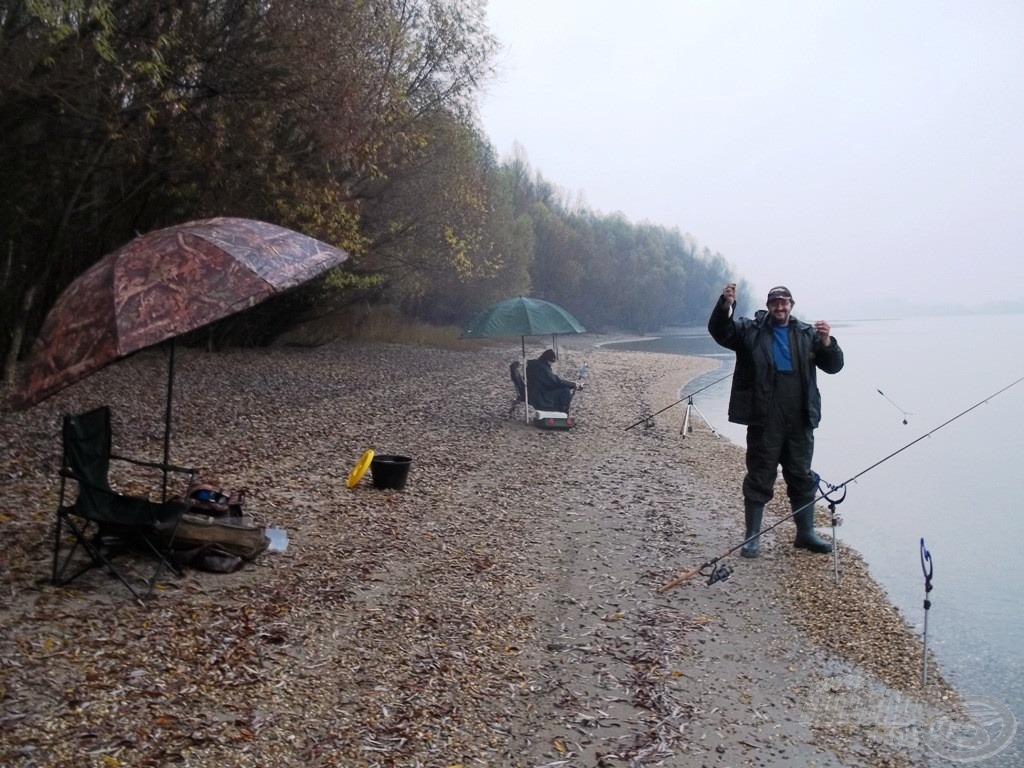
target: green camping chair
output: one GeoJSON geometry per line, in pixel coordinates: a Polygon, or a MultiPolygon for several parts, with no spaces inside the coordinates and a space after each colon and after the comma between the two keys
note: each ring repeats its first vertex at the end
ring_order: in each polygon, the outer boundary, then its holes
{"type": "Polygon", "coordinates": [[[125,549],[140,548],[156,557],[157,564],[146,595],[150,596],[164,566],[180,574],[168,556],[179,520],[188,509],[191,487],[195,480],[197,470],[125,458],[111,453],[112,437],[110,410],[104,406],[80,415],[65,415],[63,422],[63,453],[59,502],[54,544],[53,581],[55,585],[64,585],[93,568],[101,567],[124,584],[139,601],[143,599],[125,576],[113,565],[112,558],[125,549]],[[112,460],[161,471],[165,488],[167,473],[174,472],[188,476],[188,481],[181,501],[151,501],[147,498],[125,495],[112,490],[108,476],[112,460]],[[77,484],[78,495],[72,503],[67,503],[68,480],[77,484]],[[62,559],[61,550],[66,543],[65,525],[73,542],[62,559]],[[85,562],[72,562],[80,546],[85,551],[85,562]]]}

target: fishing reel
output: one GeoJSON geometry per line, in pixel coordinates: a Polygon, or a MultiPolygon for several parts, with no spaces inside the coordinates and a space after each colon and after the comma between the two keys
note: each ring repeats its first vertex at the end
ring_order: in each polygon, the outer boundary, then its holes
{"type": "Polygon", "coordinates": [[[727,580],[733,574],[733,569],[726,564],[720,564],[716,566],[708,565],[700,571],[700,575],[707,577],[707,587],[719,582],[727,580]]]}

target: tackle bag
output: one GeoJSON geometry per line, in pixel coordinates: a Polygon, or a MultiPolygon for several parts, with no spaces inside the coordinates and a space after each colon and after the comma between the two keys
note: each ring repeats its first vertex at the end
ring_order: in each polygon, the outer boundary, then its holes
{"type": "Polygon", "coordinates": [[[213,517],[229,516],[234,517],[244,517],[246,489],[234,490],[225,488],[214,485],[197,483],[193,485],[189,495],[191,500],[191,509],[199,513],[213,517]]]}

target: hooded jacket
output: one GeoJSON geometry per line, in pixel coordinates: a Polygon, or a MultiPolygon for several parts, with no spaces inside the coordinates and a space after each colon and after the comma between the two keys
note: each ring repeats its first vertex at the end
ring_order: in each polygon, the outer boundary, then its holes
{"type": "Polygon", "coordinates": [[[555,374],[550,364],[542,359],[538,358],[528,360],[526,366],[526,387],[530,405],[541,411],[558,411],[560,407],[559,393],[575,389],[575,383],[564,379],[555,374]]]}
{"type": "MultiPolygon", "coordinates": [[[[743,317],[734,319],[730,308],[720,296],[708,322],[708,331],[718,344],[737,353],[731,389],[728,416],[730,422],[761,427],[765,424],[772,397],[775,368],[772,348],[773,332],[769,312],[759,309],[753,320],[743,317]]],[[[821,400],[816,381],[816,369],[832,374],[839,372],[844,366],[844,354],[833,336],[828,347],[824,346],[814,327],[791,316],[789,320],[789,343],[794,368],[801,378],[805,395],[804,414],[811,428],[817,428],[821,415],[821,400]]]]}

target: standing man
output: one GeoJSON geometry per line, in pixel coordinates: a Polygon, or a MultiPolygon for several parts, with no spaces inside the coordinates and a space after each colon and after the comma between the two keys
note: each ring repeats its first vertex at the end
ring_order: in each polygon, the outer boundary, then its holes
{"type": "Polygon", "coordinates": [[[709,319],[708,330],[718,344],[737,353],[727,416],[730,422],[747,425],[746,475],[743,482],[743,491],[747,542],[741,549],[741,556],[757,558],[764,505],[772,499],[780,463],[797,531],[794,546],[818,553],[831,553],[832,545],[813,532],[813,516],[817,485],[811,469],[813,453],[813,430],[820,424],[821,402],[816,382],[816,368],[833,375],[844,367],[844,355],[825,320],[810,325],[790,316],[795,303],[789,290],[782,285],[769,290],[766,310],[758,310],[753,319],[733,317],[736,299],[736,283],[727,284],[709,319]]]}

